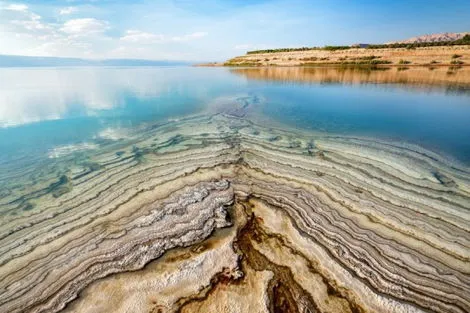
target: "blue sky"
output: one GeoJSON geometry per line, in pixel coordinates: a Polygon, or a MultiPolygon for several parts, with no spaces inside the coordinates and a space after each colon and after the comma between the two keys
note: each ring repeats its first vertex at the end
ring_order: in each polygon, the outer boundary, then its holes
{"type": "Polygon", "coordinates": [[[141,1],[82,0],[0,1],[0,54],[79,57],[88,58],[134,58],[203,61],[220,61],[253,49],[280,47],[337,45],[357,43],[380,43],[433,33],[470,31],[470,1],[416,0],[375,1],[369,0],[350,1],[344,0],[312,0],[308,1],[292,0],[167,0],[141,1]]]}

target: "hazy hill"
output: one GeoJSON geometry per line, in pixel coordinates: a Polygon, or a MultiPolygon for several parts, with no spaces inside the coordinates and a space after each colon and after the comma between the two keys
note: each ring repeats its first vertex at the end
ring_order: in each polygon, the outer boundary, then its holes
{"type": "Polygon", "coordinates": [[[467,34],[470,34],[470,33],[466,32],[462,32],[464,33],[449,33],[433,34],[429,34],[415,37],[407,39],[407,40],[391,42],[389,43],[416,43],[437,42],[442,42],[453,41],[461,39],[467,34]]]}
{"type": "Polygon", "coordinates": [[[188,62],[176,61],[143,60],[141,59],[116,59],[94,60],[75,58],[47,57],[24,56],[10,55],[0,55],[0,67],[43,67],[66,66],[167,66],[188,65],[188,62]]]}

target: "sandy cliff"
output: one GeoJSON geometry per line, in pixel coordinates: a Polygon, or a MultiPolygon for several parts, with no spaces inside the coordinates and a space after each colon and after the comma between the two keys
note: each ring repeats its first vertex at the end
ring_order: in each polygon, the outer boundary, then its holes
{"type": "Polygon", "coordinates": [[[285,66],[320,65],[343,65],[341,66],[356,65],[393,66],[427,66],[431,65],[436,66],[463,66],[470,65],[470,45],[462,45],[460,46],[451,46],[421,47],[413,49],[401,48],[384,48],[380,49],[354,48],[343,50],[330,51],[324,50],[315,50],[249,54],[236,57],[227,61],[224,65],[229,66],[285,66]]]}

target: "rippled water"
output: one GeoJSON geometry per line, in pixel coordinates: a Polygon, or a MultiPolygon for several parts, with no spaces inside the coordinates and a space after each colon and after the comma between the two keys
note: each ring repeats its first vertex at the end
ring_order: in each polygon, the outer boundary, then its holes
{"type": "Polygon", "coordinates": [[[214,110],[221,105],[228,107],[245,99],[250,109],[276,121],[302,128],[334,134],[367,136],[413,143],[468,164],[470,160],[470,72],[467,68],[459,69],[438,68],[434,69],[394,69],[377,71],[344,69],[303,68],[236,69],[179,67],[169,68],[59,68],[37,69],[0,69],[0,142],[1,160],[49,158],[88,149],[98,149],[101,143],[125,139],[128,131],[144,124],[180,118],[185,115],[214,110]]]}

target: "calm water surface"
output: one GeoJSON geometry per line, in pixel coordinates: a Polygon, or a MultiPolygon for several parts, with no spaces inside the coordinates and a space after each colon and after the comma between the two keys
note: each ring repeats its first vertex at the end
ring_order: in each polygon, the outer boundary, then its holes
{"type": "Polygon", "coordinates": [[[396,140],[417,144],[470,165],[470,82],[468,70],[451,69],[419,70],[358,71],[331,69],[242,69],[181,67],[167,68],[59,68],[37,69],[0,69],[0,161],[4,166],[13,160],[46,158],[57,155],[50,151],[71,150],[75,147],[93,147],[105,140],[119,140],[123,135],[122,131],[146,123],[177,118],[209,109],[216,104],[247,96],[258,99],[255,110],[275,120],[296,127],[331,133],[366,136],[396,140]]]}

